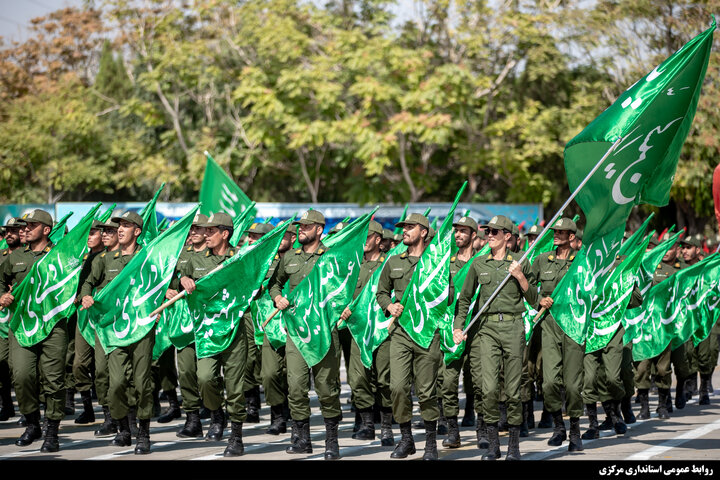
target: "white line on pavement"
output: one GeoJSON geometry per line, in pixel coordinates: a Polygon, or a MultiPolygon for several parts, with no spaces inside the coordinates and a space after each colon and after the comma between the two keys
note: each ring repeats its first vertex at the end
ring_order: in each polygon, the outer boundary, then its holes
{"type": "Polygon", "coordinates": [[[717,429],[720,429],[720,419],[714,422],[689,431],[679,436],[664,443],[634,454],[626,458],[626,460],[648,460],[653,457],[663,453],[687,442],[703,436],[717,429]]]}

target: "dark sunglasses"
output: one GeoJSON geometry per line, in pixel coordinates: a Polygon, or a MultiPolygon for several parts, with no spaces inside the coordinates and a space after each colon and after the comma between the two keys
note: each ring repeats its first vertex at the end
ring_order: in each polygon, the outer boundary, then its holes
{"type": "Polygon", "coordinates": [[[486,234],[498,235],[501,232],[505,232],[507,231],[503,229],[501,230],[493,228],[486,228],[486,234]]]}

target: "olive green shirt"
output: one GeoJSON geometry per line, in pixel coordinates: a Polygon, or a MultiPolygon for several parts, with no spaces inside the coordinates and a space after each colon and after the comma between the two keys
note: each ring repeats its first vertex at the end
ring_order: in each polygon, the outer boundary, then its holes
{"type": "Polygon", "coordinates": [[[653,281],[652,286],[657,285],[671,276],[682,268],[681,263],[677,261],[673,261],[669,263],[662,262],[658,265],[653,275],[653,281]]]}
{"type": "Polygon", "coordinates": [[[191,245],[183,248],[176,264],[174,275],[172,281],[170,282],[169,289],[176,290],[180,290],[180,279],[182,275],[183,268],[185,268],[186,264],[191,261],[192,257],[198,255],[205,255],[207,248],[197,251],[191,245]]]}
{"type": "Polygon", "coordinates": [[[50,251],[54,244],[50,243],[43,250],[36,252],[32,250],[27,246],[18,248],[7,255],[7,259],[0,265],[0,294],[8,293],[12,287],[17,285],[26,277],[34,263],[40,258],[50,251]]]}
{"type": "MultiPolygon", "coordinates": [[[[533,288],[539,288],[538,303],[541,298],[550,297],[560,281],[568,271],[572,262],[576,255],[576,251],[571,249],[567,259],[562,259],[557,256],[557,249],[553,251],[542,253],[536,257],[532,265],[530,278],[528,276],[528,281],[533,288]]],[[[539,307],[536,303],[535,308],[539,307]]]]}
{"type": "Polygon", "coordinates": [[[226,260],[235,255],[236,249],[231,247],[222,255],[217,255],[213,253],[211,249],[207,249],[202,252],[192,255],[188,261],[184,263],[180,271],[181,277],[186,276],[196,281],[205,276],[226,260]]]}
{"type": "Polygon", "coordinates": [[[327,247],[322,242],[314,253],[307,253],[301,248],[286,253],[279,262],[269,281],[268,286],[270,297],[274,300],[278,295],[282,295],[282,290],[287,282],[289,288],[288,293],[292,292],[305,277],[309,274],[321,255],[327,251],[327,247]]]}
{"type": "Polygon", "coordinates": [[[393,292],[397,301],[401,301],[405,290],[409,284],[420,257],[414,256],[410,256],[407,251],[401,254],[392,256],[387,260],[379,278],[376,294],[376,299],[386,316],[390,316],[386,309],[393,303],[391,296],[393,292]]]}
{"type": "Polygon", "coordinates": [[[386,257],[383,253],[377,260],[370,261],[363,259],[363,260],[360,266],[360,270],[355,290],[353,296],[353,300],[358,296],[373,274],[383,263],[386,257]]]}
{"type": "Polygon", "coordinates": [[[105,251],[101,251],[99,252],[90,252],[86,253],[83,257],[83,264],[79,275],[78,288],[78,295],[75,302],[79,302],[82,297],[79,294],[81,290],[84,283],[91,273],[92,263],[96,257],[105,251]]]}
{"type": "Polygon", "coordinates": [[[136,245],[132,253],[123,255],[121,249],[104,252],[96,256],[91,263],[90,273],[82,284],[80,294],[81,299],[85,296],[92,296],[94,291],[99,292],[115,278],[125,267],[139,250],[140,246],[136,245]]]}
{"type": "MultiPolygon", "coordinates": [[[[453,329],[463,329],[473,297],[479,286],[480,292],[472,313],[473,317],[485,303],[500,284],[509,275],[508,270],[513,261],[521,258],[522,254],[507,252],[504,260],[494,260],[492,253],[476,258],[471,265],[459,295],[457,311],[454,322],[453,329]]],[[[529,288],[523,293],[518,282],[514,277],[510,277],[503,287],[487,308],[483,314],[496,314],[500,313],[521,315],[525,310],[523,298],[533,306],[537,299],[537,289],[532,287],[531,274],[531,268],[528,262],[524,261],[522,265],[522,272],[528,280],[529,288]]]]}

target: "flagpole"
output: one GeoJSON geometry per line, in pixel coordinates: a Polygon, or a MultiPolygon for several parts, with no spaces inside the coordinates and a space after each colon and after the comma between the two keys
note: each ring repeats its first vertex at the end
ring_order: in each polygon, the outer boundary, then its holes
{"type": "MultiPolygon", "coordinates": [[[[170,306],[182,298],[188,295],[187,290],[182,290],[184,291],[180,292],[165,303],[158,307],[157,309],[150,313],[149,317],[153,317],[153,316],[157,315],[170,306]]],[[[223,264],[219,264],[216,268],[209,272],[206,276],[214,273],[219,270],[223,268],[223,264]]]]}
{"type": "MultiPolygon", "coordinates": [[[[619,144],[623,140],[620,136],[609,148],[604,155],[570,196],[565,203],[555,214],[551,220],[546,225],[543,230],[537,237],[542,238],[545,233],[549,230],[575,197],[600,167],[611,153],[619,144]]],[[[466,335],[468,331],[482,313],[486,310],[489,305],[495,298],[511,277],[509,272],[504,279],[497,287],[464,330],[462,331],[462,335],[466,335]]],[[[518,263],[522,264],[538,243],[536,241],[523,255],[518,263]]]]}

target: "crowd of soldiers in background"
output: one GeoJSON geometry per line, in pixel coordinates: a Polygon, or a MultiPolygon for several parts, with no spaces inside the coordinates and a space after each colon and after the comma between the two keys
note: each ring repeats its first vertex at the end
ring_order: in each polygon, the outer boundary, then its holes
{"type": "MultiPolygon", "coordinates": [[[[520,459],[519,440],[535,429],[553,429],[548,445],[559,446],[568,440],[569,452],[583,451],[582,439],[596,439],[603,429],[625,435],[628,424],[650,417],[649,392],[658,389],[657,418],[666,419],[696,395],[701,405],[708,405],[713,389],[710,378],[719,358],[717,324],[706,341],[694,348],[691,342],[648,361],[632,362],[631,345],[622,345],[622,327],[605,349],[589,354],[567,337],[547,312],[526,346],[522,320],[523,298],[539,309],[552,306],[550,295],[582,244],[582,233],[571,219],[563,218],[553,226],[554,251],[538,256],[532,264],[518,264],[526,244],[532,245],[542,228],[533,225],[523,237],[517,225],[504,216],[479,224],[468,216],[453,223],[457,252],[451,257],[451,276],[490,241],[490,255],[475,258],[463,285],[453,285],[461,291],[458,304],[470,318],[492,289],[483,289],[473,308],[470,299],[479,286],[513,276],[474,327],[463,333],[465,315],[455,321],[455,341],[467,341],[466,352],[456,363],[444,364],[437,333],[429,348],[421,348],[394,324],[387,340],[375,351],[371,370],[363,365],[348,329],[333,329],[333,345],[323,361],[309,369],[290,338],[283,348],[255,344],[255,325],[247,311],[244,330],[220,356],[197,360],[193,344],[178,351],[173,346],[150,365],[154,332],[138,343],[106,354],[98,341],[90,346],[76,328],[74,315],[38,346],[24,349],[10,339],[0,339],[0,422],[17,416],[10,390],[14,387],[20,410],[19,422],[27,428],[16,444],[24,447],[43,437],[42,452],[59,451],[58,430],[61,419],[77,414],[76,394],[83,404],[73,423],[96,424],[94,401],[101,405],[104,417],[94,432],[96,437],[113,437],[112,445],[129,447],[136,437],[135,454],[150,453],[149,422],[168,423],[186,414],[186,420],[177,437],[221,441],[230,420],[230,435],[224,456],[243,455],[242,424],[261,422],[262,393],[270,410],[269,435],[291,434],[287,454],[311,454],[309,392],[313,378],[326,430],[325,459],[340,458],[337,427],[342,417],[340,402],[340,363],[343,358],[355,416],[352,439],[372,441],[379,437],[381,447],[393,447],[391,458],[404,458],[416,453],[412,428],[425,430],[424,460],[438,459],[437,436],[444,436],[443,448],[461,447],[460,427],[475,428],[477,445],[486,460],[500,459],[499,432],[508,431],[507,460],[520,459]],[[417,397],[422,419],[412,424],[413,394],[417,397]],[[464,392],[464,415],[460,418],[460,377],[464,392]],[[580,435],[580,416],[588,416],[588,429],[580,435]],[[537,423],[533,402],[544,403],[537,423]],[[401,439],[396,442],[392,425],[399,425],[401,439]],[[598,401],[607,418],[598,422],[598,401]],[[674,403],[671,392],[672,372],[676,377],[674,403]],[[206,434],[200,419],[210,419],[206,434]],[[54,352],[62,352],[62,359],[48,358],[54,352]],[[569,436],[563,414],[570,420],[569,436]],[[161,400],[169,406],[161,412],[161,400]],[[640,404],[636,416],[632,404],[640,404]]],[[[355,296],[376,268],[383,268],[377,288],[377,302],[389,318],[403,313],[399,301],[422,252],[435,233],[423,215],[412,214],[395,226],[404,229],[399,235],[371,220],[355,296]],[[406,252],[386,260],[386,253],[401,242],[407,246],[406,252]]],[[[135,212],[126,212],[105,223],[95,222],[89,232],[77,303],[92,309],[92,296],[111,280],[135,253],[143,221],[135,212]]],[[[269,292],[278,310],[288,307],[285,283],[293,290],[326,249],[322,243],[325,219],[321,212],[310,210],[289,228],[267,275],[269,292]]],[[[233,221],[227,214],[196,215],[166,297],[195,289],[193,283],[236,252],[229,244],[233,221]]],[[[6,307],[12,303],[11,291],[38,257],[51,248],[47,236],[53,224],[50,214],[37,210],[21,218],[11,218],[0,232],[9,247],[0,253],[1,304],[6,307]]],[[[688,234],[669,250],[655,275],[655,284],[713,251],[718,241],[688,234]]],[[[255,242],[273,228],[271,224],[253,223],[240,242],[255,242]]],[[[339,223],[327,233],[332,236],[347,224],[339,223]]],[[[654,237],[648,249],[663,240],[654,237]]]]}

